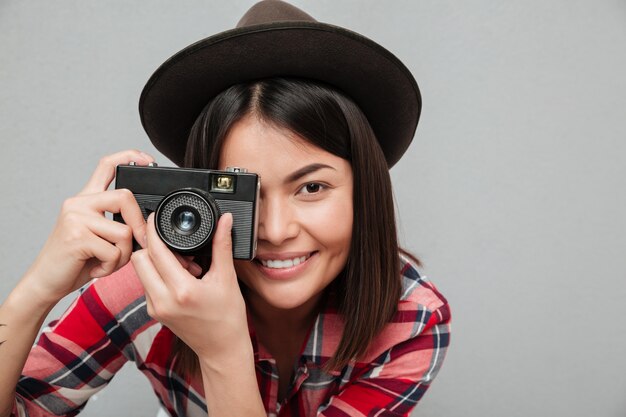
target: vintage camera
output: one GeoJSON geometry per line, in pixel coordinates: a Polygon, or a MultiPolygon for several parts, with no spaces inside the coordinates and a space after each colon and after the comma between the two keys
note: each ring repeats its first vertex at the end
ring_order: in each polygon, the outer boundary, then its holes
{"type": "MultiPolygon", "coordinates": [[[[177,252],[187,255],[210,255],[212,238],[219,218],[223,213],[230,212],[233,216],[232,238],[234,258],[249,260],[254,258],[256,250],[256,237],[260,180],[257,174],[249,173],[244,168],[228,168],[224,171],[215,170],[163,167],[158,167],[154,163],[147,166],[139,166],[132,162],[128,165],[118,165],[116,175],[115,189],[127,188],[133,193],[145,220],[151,212],[155,212],[155,226],[160,237],[167,246],[177,252]]],[[[121,215],[115,213],[114,220],[123,222],[121,215]]]]}

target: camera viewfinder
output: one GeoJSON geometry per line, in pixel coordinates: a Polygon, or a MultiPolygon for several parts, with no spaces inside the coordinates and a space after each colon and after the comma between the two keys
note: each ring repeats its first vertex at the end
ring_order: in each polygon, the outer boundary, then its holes
{"type": "Polygon", "coordinates": [[[226,174],[216,174],[218,175],[213,175],[213,179],[211,187],[211,192],[234,193],[235,184],[235,180],[234,176],[226,174]]]}

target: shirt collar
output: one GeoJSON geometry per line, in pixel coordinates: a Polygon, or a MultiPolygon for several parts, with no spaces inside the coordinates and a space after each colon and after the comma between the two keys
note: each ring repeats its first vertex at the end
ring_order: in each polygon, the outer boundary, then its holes
{"type": "MultiPolygon", "coordinates": [[[[323,368],[332,357],[338,348],[344,328],[344,320],[337,310],[334,295],[329,294],[323,303],[322,307],[306,337],[298,362],[311,368],[323,368]]],[[[259,340],[255,329],[252,323],[252,319],[249,311],[247,311],[248,327],[254,351],[255,362],[258,363],[264,362],[275,363],[275,360],[270,353],[259,340]]],[[[332,371],[331,374],[339,374],[339,372],[332,371]]]]}

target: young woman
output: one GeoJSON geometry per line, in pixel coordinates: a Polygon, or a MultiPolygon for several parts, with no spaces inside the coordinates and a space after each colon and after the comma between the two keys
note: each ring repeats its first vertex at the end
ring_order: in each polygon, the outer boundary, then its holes
{"type": "Polygon", "coordinates": [[[251,261],[232,260],[231,213],[222,214],[213,238],[211,261],[181,256],[169,250],[156,234],[153,215],[145,220],[130,190],[108,190],[117,165],[133,162],[144,166],[154,159],[136,150],[104,157],[82,192],[64,203],[55,229],[35,262],[0,308],[0,354],[3,358],[0,386],[0,415],[74,415],[130,359],[149,379],[163,407],[173,416],[287,416],[408,415],[440,369],[449,340],[449,308],[443,296],[416,272],[417,261],[398,249],[389,167],[399,159],[413,137],[420,109],[419,90],[408,70],[386,50],[355,33],[319,22],[285,2],[266,0],[251,8],[236,29],[203,40],[176,54],[155,72],[141,95],[140,110],[146,131],[159,150],[180,166],[217,169],[239,166],[261,175],[257,256],[251,261]],[[29,349],[48,311],[64,296],[90,282],[69,310],[29,349]],[[103,217],[106,212],[122,213],[125,225],[103,217]],[[143,248],[132,252],[133,237],[143,248]]]}

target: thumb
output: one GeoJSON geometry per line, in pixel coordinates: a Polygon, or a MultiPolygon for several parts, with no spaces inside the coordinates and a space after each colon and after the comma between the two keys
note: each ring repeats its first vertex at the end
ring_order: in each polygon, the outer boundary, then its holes
{"type": "Polygon", "coordinates": [[[222,273],[233,270],[233,247],[231,234],[233,221],[232,213],[224,213],[218,221],[217,229],[213,238],[212,247],[212,260],[209,272],[217,272],[222,273]]]}

